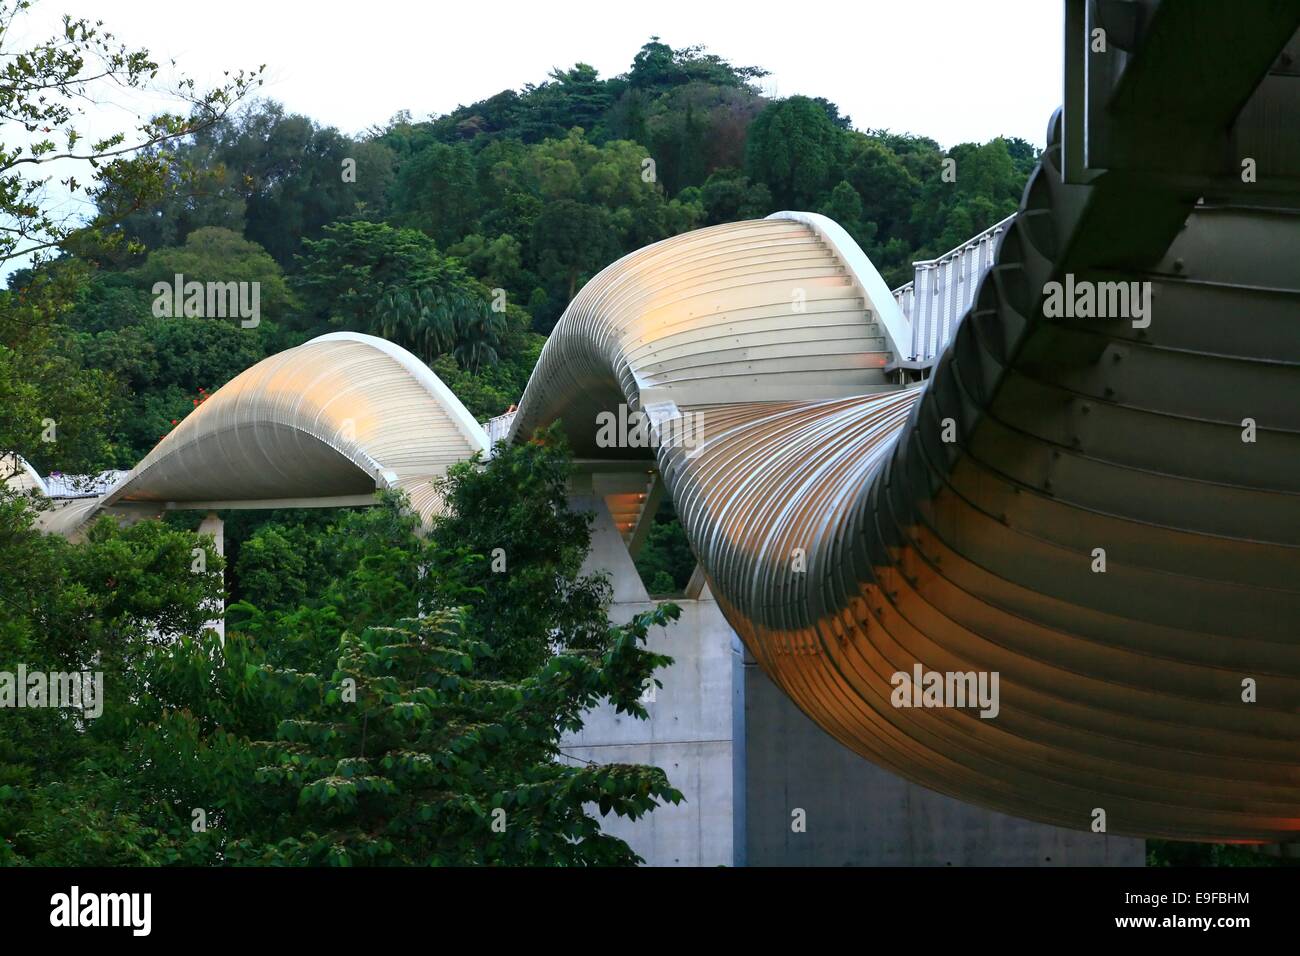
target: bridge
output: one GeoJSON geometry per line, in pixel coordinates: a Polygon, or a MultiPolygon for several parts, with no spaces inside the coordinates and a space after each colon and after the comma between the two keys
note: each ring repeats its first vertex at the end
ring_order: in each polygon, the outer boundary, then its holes
{"type": "MultiPolygon", "coordinates": [[[[709,593],[757,666],[806,716],[845,747],[894,775],[956,800],[1047,825],[1094,832],[1100,809],[1110,834],[1220,841],[1288,842],[1300,833],[1300,445],[1300,66],[1300,5],[1280,0],[1240,3],[1067,0],[1064,98],[1016,215],[936,261],[919,264],[915,282],[892,292],[846,232],[825,217],[796,211],[698,230],[640,249],[606,268],[578,293],[549,339],[515,415],[491,426],[513,441],[559,419],[581,464],[578,493],[633,548],[660,494],[670,494],[701,567],[694,594],[709,593]],[[894,706],[894,674],[923,670],[1000,675],[1000,712],[990,720],[967,708],[894,706]],[[1063,284],[1133,283],[1151,291],[1149,321],[1045,315],[1046,289],[1063,284]],[[703,425],[699,445],[613,446],[598,440],[597,421],[622,409],[645,413],[661,431],[688,416],[703,425]]],[[[340,332],[265,360],[224,386],[105,494],[50,513],[49,530],[72,534],[94,513],[361,503],[380,487],[402,488],[427,520],[439,509],[429,481],[489,443],[487,433],[419,361],[395,346],[370,337],[340,332]]]]}

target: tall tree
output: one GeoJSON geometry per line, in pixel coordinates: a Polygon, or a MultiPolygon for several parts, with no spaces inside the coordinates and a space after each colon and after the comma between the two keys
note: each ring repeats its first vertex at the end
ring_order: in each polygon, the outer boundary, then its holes
{"type": "Polygon", "coordinates": [[[534,225],[532,239],[533,247],[540,250],[538,265],[561,276],[567,288],[567,300],[571,300],[577,290],[579,279],[596,271],[618,254],[617,236],[610,213],[603,207],[590,205],[569,199],[563,199],[546,205],[534,225]]]}
{"type": "Polygon", "coordinates": [[[328,226],[320,240],[306,240],[294,284],[301,295],[312,329],[339,328],[378,332],[389,320],[380,305],[391,295],[403,295],[413,303],[417,290],[424,290],[425,304],[431,303],[436,295],[482,299],[484,290],[466,275],[460,264],[440,254],[433,240],[418,230],[362,221],[349,221],[328,226]]]}
{"type": "Polygon", "coordinates": [[[633,819],[681,797],[660,768],[618,764],[571,766],[561,762],[560,734],[581,728],[583,711],[607,699],[631,717],[648,716],[639,695],[654,669],[670,661],[641,647],[650,628],[670,624],[677,609],[663,606],[583,646],[564,648],[535,673],[514,681],[482,678],[478,669],[493,658],[488,646],[467,636],[459,613],[443,612],[341,638],[337,668],[328,676],[276,671],[303,699],[324,698],[283,720],[256,780],[277,790],[279,813],[257,838],[236,838],[228,848],[233,861],[298,865],[627,865],[641,861],[622,840],[605,834],[586,806],[633,819]]]}
{"type": "Polygon", "coordinates": [[[439,549],[429,579],[442,604],[453,602],[455,593],[480,594],[470,605],[468,624],[493,647],[495,661],[479,668],[488,675],[517,679],[540,667],[551,651],[538,637],[538,632],[563,633],[574,646],[597,638],[605,629],[603,608],[610,598],[609,586],[602,578],[581,573],[590,537],[590,516],[568,510],[567,495],[571,466],[559,427],[554,427],[517,446],[499,445],[487,468],[475,459],[452,466],[439,488],[449,511],[431,528],[430,539],[439,549]],[[480,562],[462,562],[458,556],[465,551],[486,557],[480,562]]]}
{"type": "Polygon", "coordinates": [[[750,126],[747,150],[746,170],[751,177],[768,185],[776,203],[786,208],[814,208],[831,184],[832,172],[840,160],[843,133],[835,126],[823,106],[806,97],[795,96],[769,104],[750,126]]]}
{"type": "Polygon", "coordinates": [[[158,66],[147,50],[127,48],[93,21],[65,17],[59,35],[24,48],[14,47],[29,0],[0,1],[0,117],[19,138],[0,144],[0,263],[27,257],[37,267],[11,277],[9,290],[0,295],[0,463],[1,480],[22,456],[42,467],[101,468],[111,455],[106,392],[112,383],[104,373],[82,367],[67,347],[61,320],[71,306],[88,265],[83,258],[45,264],[60,251],[98,257],[127,244],[116,227],[130,212],[165,195],[173,178],[175,141],[216,122],[261,80],[241,70],[228,82],[205,92],[184,76],[169,91],[179,111],[138,118],[136,128],[91,141],[83,131],[84,104],[100,102],[121,89],[154,90],[158,66]],[[89,217],[65,213],[88,205],[94,210],[89,217]],[[48,179],[56,171],[63,176],[52,190],[48,179]]]}
{"type": "Polygon", "coordinates": [[[22,16],[33,4],[28,0],[0,1],[0,119],[27,133],[25,141],[0,145],[0,263],[19,257],[47,255],[70,241],[112,243],[111,227],[136,208],[161,197],[175,158],[169,147],[179,139],[216,122],[260,81],[261,70],[237,73],[227,82],[204,92],[183,75],[166,91],[182,110],[137,118],[137,128],[90,141],[81,126],[85,102],[102,102],[120,88],[155,91],[159,66],[146,49],[130,49],[93,21],[64,16],[60,35],[19,50],[12,45],[22,16]],[[78,199],[100,199],[96,213],[88,221],[57,211],[64,205],[49,198],[43,173],[54,164],[66,174],[59,182],[62,191],[78,199]]]}
{"type": "Polygon", "coordinates": [[[209,551],[209,574],[195,575],[189,565],[194,535],[150,521],[121,530],[106,518],[83,545],[37,535],[25,507],[0,503],[0,547],[27,560],[1,568],[0,652],[20,646],[27,659],[100,660],[113,674],[104,717],[51,734],[47,709],[1,725],[0,860],[35,864],[628,864],[637,860],[625,843],[600,832],[598,812],[634,817],[681,798],[660,769],[636,765],[574,766],[560,753],[560,736],[581,727],[584,712],[605,699],[634,718],[647,716],[638,697],[667,659],[644,648],[649,629],[670,624],[678,611],[667,605],[616,628],[605,617],[607,589],[581,572],[588,520],[566,510],[567,454],[553,433],[458,470],[444,490],[448,510],[426,538],[401,500],[387,495],[375,509],[341,513],[322,529],[276,521],[244,543],[235,570],[239,589],[266,606],[240,602],[229,607],[226,640],[198,634],[220,563],[209,551]],[[82,630],[86,613],[98,624],[88,640],[82,630]]]}
{"type": "Polygon", "coordinates": [[[402,166],[393,189],[393,205],[396,218],[401,224],[423,230],[441,245],[446,245],[465,235],[474,231],[479,207],[476,169],[468,147],[433,143],[402,166]]]}

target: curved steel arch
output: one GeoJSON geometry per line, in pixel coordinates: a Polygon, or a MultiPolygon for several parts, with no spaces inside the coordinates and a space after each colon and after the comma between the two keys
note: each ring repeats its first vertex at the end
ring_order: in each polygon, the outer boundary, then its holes
{"type": "Polygon", "coordinates": [[[673,237],[631,253],[596,276],[576,296],[543,349],[510,430],[514,437],[556,418],[571,424],[567,435],[579,455],[647,457],[647,451],[596,448],[595,414],[629,403],[639,408],[671,408],[825,399],[895,391],[897,377],[888,367],[902,345],[905,321],[883,280],[840,226],[820,215],[780,212],[765,220],[720,225],[673,237]],[[856,268],[851,270],[842,252],[852,251],[856,268]]]}
{"type": "Polygon", "coordinates": [[[48,496],[49,490],[45,481],[25,459],[15,454],[11,453],[0,457],[0,474],[5,476],[4,488],[19,493],[35,493],[48,496]]]}
{"type": "Polygon", "coordinates": [[[347,499],[369,496],[378,488],[397,488],[407,493],[415,510],[427,521],[440,505],[432,484],[451,464],[490,448],[486,432],[442,382],[413,354],[385,340],[360,333],[343,332],[324,335],[255,364],[212,394],[102,497],[44,515],[46,529],[70,533],[104,507],[181,505],[216,507],[232,502],[288,505],[306,499],[347,499]]]}
{"type": "Polygon", "coordinates": [[[918,784],[1011,814],[1083,830],[1103,811],[1108,832],[1189,839],[1283,841],[1300,835],[1300,434],[1297,241],[1300,219],[1288,186],[1246,197],[1218,176],[1218,143],[1297,24],[1294,9],[1242,24],[1225,5],[1198,8],[1242,35],[1233,62],[1189,72],[1204,44],[1228,42],[1188,10],[1164,5],[1148,27],[1149,58],[1131,57],[1108,134],[1125,148],[1114,168],[1066,181],[1061,112],[1053,119],[1045,152],[970,311],[924,386],[899,383],[899,334],[862,253],[806,213],[716,227],[662,241],[617,261],[581,290],[550,337],[513,422],[514,436],[559,418],[580,456],[638,459],[645,450],[597,447],[597,417],[623,402],[661,424],[686,415],[703,424],[703,447],[662,445],[653,451],[697,557],[727,617],[768,675],[820,726],[857,752],[918,784]],[[1086,281],[1151,282],[1157,318],[1149,325],[1044,317],[1044,284],[1075,275],[1086,281]],[[1001,711],[989,720],[970,709],[893,706],[895,673],[997,672],[1001,711]],[[1162,137],[1177,136],[1179,168],[1156,169],[1162,137]],[[1258,426],[1256,442],[1242,442],[1244,419],[1258,426]]]}

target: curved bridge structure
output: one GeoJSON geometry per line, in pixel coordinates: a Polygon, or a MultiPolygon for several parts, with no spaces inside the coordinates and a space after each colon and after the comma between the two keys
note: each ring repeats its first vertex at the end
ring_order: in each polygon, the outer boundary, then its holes
{"type": "MultiPolygon", "coordinates": [[[[913,354],[910,322],[863,254],[834,222],[802,212],[705,229],[651,245],[608,267],[578,294],[547,343],[510,430],[514,438],[559,418],[578,457],[659,471],[722,610],[764,670],[811,718],[848,747],[905,778],[966,801],[1051,824],[1123,834],[1229,841],[1290,841],[1300,836],[1300,193],[1300,5],[1263,0],[1244,15],[1239,3],[1066,0],[1066,107],[1053,118],[1044,154],[959,327],[935,363],[913,354]],[[917,674],[998,675],[996,714],[895,692],[917,674]],[[691,440],[646,448],[602,439],[601,420],[628,410],[645,413],[664,436],[686,421],[691,440]],[[1127,314],[1096,319],[1072,294],[1083,288],[1111,298],[1129,291],[1127,314]]],[[[406,488],[425,517],[437,511],[428,481],[489,441],[454,398],[408,353],[366,335],[329,335],[262,362],[221,389],[104,497],[52,516],[70,528],[101,507],[290,502],[305,495],[351,504],[378,486],[406,488]]]]}
{"type": "Polygon", "coordinates": [[[444,474],[448,465],[490,448],[486,432],[440,380],[410,352],[379,338],[350,331],[325,335],[259,362],[219,389],[101,497],[79,501],[41,515],[46,530],[72,534],[103,509],[155,514],[170,507],[207,509],[371,504],[376,489],[401,489],[426,521],[439,505],[431,480],[444,474]]]}
{"type": "Polygon", "coordinates": [[[1293,840],[1300,832],[1300,217],[1300,143],[1269,138],[1277,123],[1300,121],[1293,51],[1300,12],[1294,4],[1264,4],[1248,19],[1230,4],[1069,3],[1066,112],[1053,118],[1046,150],[965,319],[924,385],[909,385],[903,319],[874,270],[834,224],[800,213],[712,228],[663,241],[618,261],[583,288],[550,338],[513,423],[515,436],[559,417],[580,456],[637,459],[639,448],[599,448],[597,421],[623,403],[646,414],[666,434],[690,432],[702,441],[659,445],[657,464],[716,597],[761,666],[804,712],[845,745],[902,776],[961,799],[1052,824],[1128,834],[1214,840],[1293,840]],[[990,720],[968,707],[897,706],[898,674],[913,676],[922,674],[998,674],[1001,706],[990,720]],[[1129,315],[1068,318],[1044,308],[1051,282],[1065,289],[1132,290],[1129,315]],[[1109,59],[1089,49],[1097,28],[1112,38],[1109,59]]]}

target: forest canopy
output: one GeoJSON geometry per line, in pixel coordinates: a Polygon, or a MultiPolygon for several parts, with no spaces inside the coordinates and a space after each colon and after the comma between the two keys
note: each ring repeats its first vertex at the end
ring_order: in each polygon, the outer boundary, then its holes
{"type": "Polygon", "coordinates": [[[88,467],[130,467],[209,393],[260,358],[327,331],[354,330],[385,336],[424,358],[479,418],[502,413],[519,398],[543,340],[578,289],[606,264],[643,245],[698,227],[796,208],[826,213],[847,228],[892,285],[910,280],[911,261],[942,252],[1012,212],[1037,151],[1023,140],[1001,138],[943,149],[926,137],[858,128],[825,97],[765,97],[760,66],[738,66],[700,47],[673,48],[655,37],[636,52],[626,73],[604,78],[584,62],[553,71],[546,79],[419,121],[404,113],[354,136],[258,100],[199,124],[174,140],[146,148],[166,182],[153,202],[126,195],[133,187],[109,179],[96,196],[103,211],[133,209],[106,222],[98,241],[69,245],[66,255],[11,276],[12,291],[60,275],[65,290],[52,331],[62,362],[83,369],[102,400],[87,433],[88,467]],[[152,284],[178,274],[191,280],[260,283],[261,313],[256,329],[182,316],[160,316],[150,309],[152,284]],[[958,163],[955,183],[940,176],[947,157],[958,163]]]}

